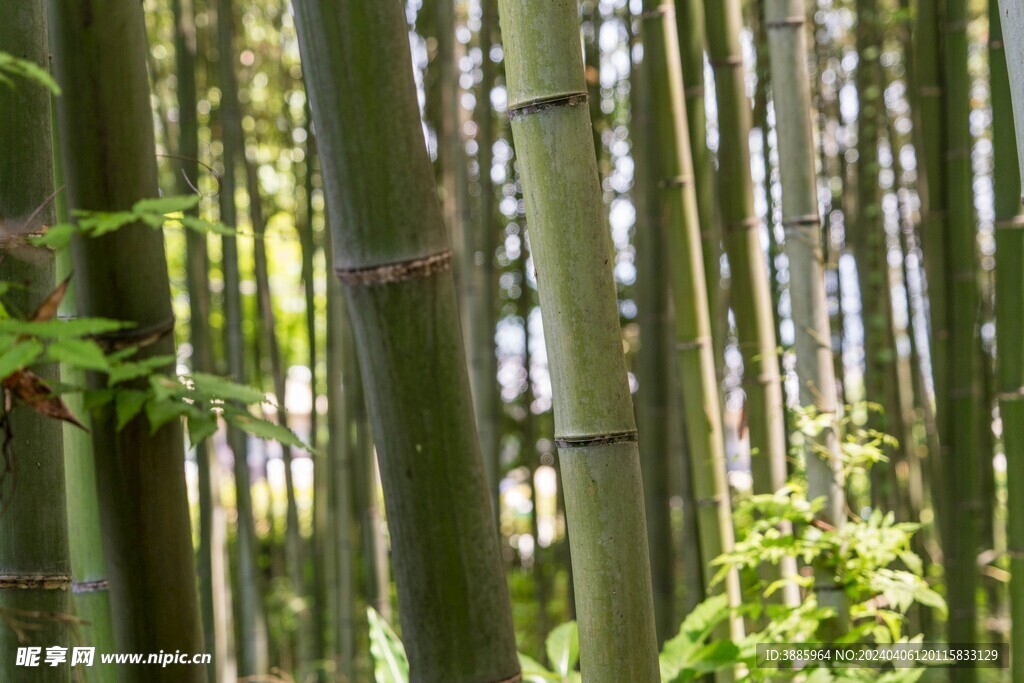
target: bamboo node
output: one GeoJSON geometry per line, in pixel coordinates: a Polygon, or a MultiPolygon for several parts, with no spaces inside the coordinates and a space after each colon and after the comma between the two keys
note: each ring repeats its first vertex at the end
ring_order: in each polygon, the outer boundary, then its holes
{"type": "Polygon", "coordinates": [[[1024,229],[1024,214],[1019,214],[1011,218],[996,220],[994,223],[994,228],[998,230],[1015,229],[1024,229]]]}
{"type": "Polygon", "coordinates": [[[703,337],[698,337],[688,341],[680,341],[675,344],[676,351],[686,351],[704,348],[708,346],[711,340],[705,336],[703,337]]]}
{"type": "Polygon", "coordinates": [[[751,216],[738,221],[725,223],[724,228],[728,231],[747,230],[751,230],[760,228],[760,221],[757,217],[751,216]]]}
{"type": "Polygon", "coordinates": [[[805,23],[805,18],[802,16],[791,16],[764,22],[767,29],[797,28],[803,26],[805,23]]]}
{"type": "Polygon", "coordinates": [[[787,230],[791,229],[808,228],[813,228],[817,229],[821,224],[820,215],[816,214],[808,214],[786,218],[781,221],[782,226],[787,230]]]}
{"type": "Polygon", "coordinates": [[[120,350],[132,346],[145,347],[150,346],[169,334],[173,333],[176,321],[173,315],[164,320],[144,327],[131,327],[97,334],[92,337],[96,342],[108,352],[120,350]]]}
{"type": "Polygon", "coordinates": [[[26,574],[24,575],[0,575],[0,590],[68,590],[71,584],[71,576],[64,574],[26,574]]]}
{"type": "Polygon", "coordinates": [[[558,448],[584,448],[594,446],[610,445],[620,443],[636,442],[638,439],[638,434],[636,430],[628,430],[630,431],[616,432],[604,434],[563,437],[555,436],[555,443],[558,448]]]}
{"type": "Polygon", "coordinates": [[[722,502],[723,498],[721,495],[715,495],[706,497],[695,500],[695,505],[699,507],[709,508],[718,506],[722,502]]]}
{"type": "Polygon", "coordinates": [[[701,85],[688,86],[684,88],[684,96],[688,98],[693,97],[701,97],[705,95],[705,87],[702,83],[701,85]]]}
{"type": "Polygon", "coordinates": [[[693,176],[677,176],[660,180],[658,184],[658,188],[679,188],[688,186],[693,184],[694,180],[693,176]]]}
{"type": "Polygon", "coordinates": [[[362,268],[337,268],[335,272],[342,285],[357,286],[370,286],[395,283],[415,279],[427,277],[437,273],[450,270],[452,255],[450,249],[445,251],[425,257],[420,257],[403,261],[362,268]]]}
{"type": "Polygon", "coordinates": [[[743,59],[742,55],[731,55],[721,58],[709,59],[709,64],[714,68],[723,67],[732,68],[743,67],[743,59]]]}
{"type": "Polygon", "coordinates": [[[73,582],[71,584],[71,592],[74,594],[82,594],[105,591],[109,589],[109,582],[105,579],[100,579],[100,580],[73,582]]]}
{"type": "Polygon", "coordinates": [[[588,95],[585,91],[576,93],[563,94],[531,101],[509,108],[508,113],[509,120],[513,120],[528,115],[550,109],[568,106],[576,106],[588,103],[588,95]]]}
{"type": "Polygon", "coordinates": [[[638,16],[643,21],[663,18],[674,14],[674,6],[670,3],[664,2],[657,7],[643,12],[638,16]]]}

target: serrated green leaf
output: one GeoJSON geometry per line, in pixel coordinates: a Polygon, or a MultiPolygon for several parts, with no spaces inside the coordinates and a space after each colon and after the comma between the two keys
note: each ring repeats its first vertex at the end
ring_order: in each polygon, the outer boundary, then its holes
{"type": "Polygon", "coordinates": [[[138,215],[145,214],[155,214],[161,216],[168,214],[187,211],[197,207],[201,199],[199,194],[141,199],[132,206],[132,212],[138,215]]]}
{"type": "Polygon", "coordinates": [[[125,362],[111,366],[108,376],[108,387],[134,379],[147,376],[157,370],[171,365],[176,361],[176,357],[172,355],[158,355],[138,361],[125,362]]]}
{"type": "Polygon", "coordinates": [[[304,450],[311,451],[310,447],[303,442],[290,430],[280,425],[253,416],[247,413],[234,409],[226,408],[224,412],[225,419],[231,424],[242,430],[259,438],[278,442],[284,446],[288,446],[304,450]]]}
{"type": "Polygon", "coordinates": [[[196,448],[217,431],[218,423],[216,415],[209,413],[205,413],[201,416],[197,415],[190,416],[187,421],[189,441],[192,448],[196,448]]]}
{"type": "Polygon", "coordinates": [[[184,216],[176,219],[187,228],[196,232],[203,234],[211,233],[219,235],[236,235],[237,231],[219,222],[209,221],[191,216],[184,216]]]}
{"type": "Polygon", "coordinates": [[[149,392],[138,390],[121,389],[116,391],[114,401],[117,420],[117,430],[120,431],[135,417],[141,412],[146,402],[150,397],[149,392]]]}
{"type": "Polygon", "coordinates": [[[75,211],[75,215],[78,219],[78,224],[83,233],[91,237],[97,237],[117,230],[127,225],[134,223],[139,220],[137,215],[132,212],[125,211],[113,212],[75,211]]]}
{"type": "Polygon", "coordinates": [[[571,621],[562,624],[553,629],[548,636],[545,643],[548,659],[554,671],[564,677],[568,676],[575,668],[579,657],[579,638],[578,627],[575,621],[571,621]]]}
{"type": "Polygon", "coordinates": [[[0,333],[31,336],[52,339],[62,339],[95,335],[123,329],[134,326],[130,323],[100,318],[78,318],[65,320],[31,321],[8,319],[0,320],[0,333]]]}
{"type": "Polygon", "coordinates": [[[376,683],[409,683],[409,667],[404,648],[400,640],[380,615],[371,607],[367,607],[370,636],[370,649],[374,662],[374,674],[376,683]]]}
{"type": "Polygon", "coordinates": [[[225,378],[210,374],[195,371],[191,376],[194,386],[194,392],[199,399],[206,400],[236,401],[246,404],[262,403],[266,401],[266,395],[259,389],[237,383],[225,378]]]}
{"type": "Polygon", "coordinates": [[[96,342],[86,339],[69,338],[67,339],[59,339],[50,343],[47,348],[47,354],[50,359],[79,369],[105,371],[109,369],[109,361],[101,348],[96,342]]]}
{"type": "Polygon", "coordinates": [[[37,360],[43,354],[44,346],[34,339],[27,339],[15,344],[0,354],[0,379],[8,377],[14,373],[27,367],[37,360]]]}
{"type": "Polygon", "coordinates": [[[93,390],[86,390],[83,394],[83,406],[88,410],[95,410],[108,404],[114,400],[115,394],[114,390],[110,389],[95,389],[93,390]]]}

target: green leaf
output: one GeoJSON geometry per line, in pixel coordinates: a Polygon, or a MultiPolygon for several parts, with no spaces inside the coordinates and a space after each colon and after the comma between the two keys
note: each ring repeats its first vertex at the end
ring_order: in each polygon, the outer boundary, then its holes
{"type": "Polygon", "coordinates": [[[553,629],[546,639],[546,652],[554,671],[564,677],[568,676],[575,668],[579,657],[579,637],[577,624],[574,620],[562,624],[553,629]]]}
{"type": "Polygon", "coordinates": [[[68,339],[59,339],[49,344],[47,351],[48,357],[53,360],[79,369],[105,371],[109,369],[109,361],[100,346],[93,340],[70,338],[68,339]]]}
{"type": "Polygon", "coordinates": [[[204,441],[217,432],[218,424],[216,415],[209,413],[204,413],[201,417],[197,415],[190,416],[187,422],[189,441],[192,448],[196,448],[204,441]]]}
{"type": "Polygon", "coordinates": [[[108,379],[108,387],[116,384],[141,377],[148,376],[158,369],[167,367],[176,361],[176,357],[172,355],[158,355],[138,361],[126,362],[114,365],[110,369],[108,379]]]}
{"type": "Polygon", "coordinates": [[[370,636],[370,649],[374,662],[374,674],[376,683],[409,683],[409,667],[404,648],[400,640],[376,610],[371,607],[367,607],[370,636]]]}
{"type": "MultiPolygon", "coordinates": [[[[5,52],[0,52],[0,74],[8,74],[21,77],[34,82],[49,89],[53,95],[60,95],[61,91],[58,85],[47,70],[33,62],[17,58],[5,52]]],[[[14,88],[14,83],[8,77],[4,77],[0,80],[14,88]]]]}
{"type": "Polygon", "coordinates": [[[33,339],[28,339],[15,344],[0,354],[0,379],[5,378],[35,362],[43,352],[43,345],[33,339]]]}
{"type": "Polygon", "coordinates": [[[561,677],[554,673],[549,671],[538,662],[528,656],[521,653],[517,653],[520,665],[524,683],[560,683],[561,677]]]}
{"type": "Polygon", "coordinates": [[[187,211],[197,207],[201,199],[199,194],[142,199],[135,203],[132,208],[132,212],[136,214],[155,214],[162,215],[187,211]]]}
{"type": "Polygon", "coordinates": [[[125,211],[113,212],[97,212],[80,210],[73,213],[79,219],[78,224],[83,233],[91,237],[97,237],[117,230],[125,226],[138,221],[139,217],[132,212],[125,211]]]}
{"type": "Polygon", "coordinates": [[[187,228],[199,233],[204,234],[211,233],[221,235],[236,235],[237,231],[219,222],[208,221],[203,219],[190,216],[184,216],[176,219],[187,228]]]}
{"type": "Polygon", "coordinates": [[[136,416],[140,413],[150,396],[149,392],[138,390],[121,389],[116,391],[114,401],[117,420],[117,430],[120,431],[136,416]]]}
{"type": "Polygon", "coordinates": [[[61,223],[48,227],[44,234],[31,237],[30,242],[35,246],[44,246],[56,249],[61,249],[70,244],[72,238],[79,230],[75,225],[67,223],[61,223]]]}
{"type": "Polygon", "coordinates": [[[0,320],[0,334],[4,333],[55,339],[81,337],[100,334],[132,327],[132,323],[99,318],[80,318],[76,319],[63,319],[43,321],[28,321],[9,319],[0,320]]]}
{"type": "Polygon", "coordinates": [[[194,391],[198,398],[205,400],[237,401],[246,404],[262,403],[266,401],[266,395],[259,389],[234,382],[226,378],[200,372],[196,372],[191,375],[194,385],[194,391]]]}
{"type": "Polygon", "coordinates": [[[173,401],[150,400],[145,406],[145,411],[150,424],[151,435],[160,429],[160,428],[178,418],[191,414],[195,410],[193,406],[185,403],[173,401]]]}
{"type": "Polygon", "coordinates": [[[83,394],[83,406],[88,410],[95,410],[108,404],[114,400],[115,396],[115,391],[111,389],[97,389],[95,390],[86,390],[83,394]]]}
{"type": "Polygon", "coordinates": [[[225,408],[224,417],[229,423],[246,432],[262,439],[277,441],[284,446],[288,446],[312,452],[311,448],[300,439],[290,430],[282,426],[253,416],[245,412],[235,409],[225,408]]]}
{"type": "Polygon", "coordinates": [[[665,643],[659,658],[659,663],[663,680],[668,681],[675,681],[685,669],[689,668],[703,645],[712,632],[730,613],[727,595],[717,595],[708,598],[691,611],[682,624],[679,633],[673,638],[665,643]]]}

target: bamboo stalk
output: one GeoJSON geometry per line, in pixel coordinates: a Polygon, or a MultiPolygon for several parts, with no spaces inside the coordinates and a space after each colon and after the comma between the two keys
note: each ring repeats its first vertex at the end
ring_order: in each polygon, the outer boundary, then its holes
{"type": "Polygon", "coordinates": [[[501,13],[510,115],[524,191],[554,393],[555,440],[559,450],[571,535],[582,670],[589,681],[657,681],[659,676],[639,458],[610,265],[611,248],[595,162],[575,0],[528,4],[501,0],[501,13]]]}
{"type": "MultiPolygon", "coordinates": [[[[824,260],[815,158],[815,128],[810,83],[806,68],[808,55],[804,0],[766,0],[765,21],[769,46],[772,90],[778,140],[782,214],[790,276],[790,296],[801,405],[826,418],[818,432],[804,434],[808,498],[825,498],[821,519],[833,527],[842,527],[846,514],[841,460],[837,400],[824,274],[824,260]]],[[[819,604],[836,611],[835,634],[844,632],[847,619],[845,595],[832,576],[819,571],[815,587],[819,604]]]]}
{"type": "Polygon", "coordinates": [[[1021,203],[1024,156],[1024,66],[1024,4],[1010,0],[1000,0],[998,9],[991,3],[989,52],[992,94],[996,247],[997,391],[1006,464],[1007,503],[1006,542],[1011,574],[1009,589],[1011,622],[1011,679],[1024,680],[1024,589],[1024,313],[1024,229],[1024,208],[1021,203]],[[1016,118],[1016,132],[1009,116],[1011,108],[1016,118]]]}
{"type": "MultiPolygon", "coordinates": [[[[732,550],[734,539],[721,419],[711,337],[711,325],[703,266],[697,199],[694,186],[681,65],[672,3],[660,0],[646,2],[643,29],[645,52],[643,68],[652,94],[650,135],[640,137],[647,145],[639,147],[648,161],[640,163],[650,169],[652,196],[651,225],[664,232],[666,244],[660,246],[660,254],[671,254],[671,266],[664,264],[669,274],[674,316],[668,322],[672,323],[679,384],[682,390],[682,407],[696,507],[700,552],[704,575],[712,574],[711,563],[721,554],[732,550]]],[[[727,593],[731,605],[738,606],[742,600],[738,573],[732,571],[714,591],[727,593]]],[[[739,641],[743,636],[742,618],[736,617],[723,624],[718,636],[739,641]]]]}
{"type": "Polygon", "coordinates": [[[359,354],[371,424],[380,458],[403,633],[412,681],[494,681],[513,678],[519,671],[509,604],[474,422],[451,267],[452,259],[423,138],[413,82],[404,11],[399,3],[332,3],[321,0],[296,2],[299,41],[315,121],[334,241],[335,268],[345,292],[359,354]]]}
{"type": "MultiPolygon", "coordinates": [[[[13,388],[0,388],[0,410],[0,505],[3,511],[4,530],[0,538],[0,679],[23,680],[28,671],[33,681],[54,682],[70,680],[70,661],[36,671],[17,664],[16,650],[21,647],[70,647],[71,575],[66,509],[63,423],[12,400],[13,388]],[[28,622],[39,629],[25,629],[24,641],[12,626],[14,621],[28,622]]],[[[51,138],[50,93],[42,84],[21,78],[0,86],[0,281],[27,285],[7,292],[3,304],[10,311],[28,315],[54,290],[56,258],[51,248],[30,246],[28,237],[43,234],[56,215],[51,200],[54,184],[51,138]]],[[[0,8],[0,51],[47,69],[46,13],[41,0],[32,0],[0,8]]],[[[32,368],[44,380],[51,383],[60,377],[57,365],[32,368]]]]}
{"type": "MultiPolygon", "coordinates": [[[[235,622],[237,626],[238,675],[243,676],[265,673],[268,666],[267,626],[257,559],[259,548],[252,505],[248,459],[249,451],[246,435],[235,427],[228,427],[228,441],[234,457],[237,522],[236,535],[236,593],[234,601],[235,622]]],[[[218,79],[221,91],[220,118],[224,172],[221,179],[222,184],[220,212],[222,222],[231,227],[237,226],[236,189],[236,165],[242,152],[242,142],[237,82],[234,69],[233,26],[232,0],[219,0],[217,6],[218,79]]],[[[222,270],[224,281],[224,346],[229,376],[236,382],[245,382],[244,339],[242,329],[243,314],[240,287],[237,240],[234,235],[224,235],[222,239],[222,270]]]]}
{"type": "MultiPolygon", "coordinates": [[[[103,535],[117,647],[124,652],[201,651],[202,645],[183,465],[184,447],[180,422],[173,422],[152,433],[145,417],[138,417],[118,432],[112,405],[95,414],[93,438],[103,535]]],[[[139,199],[156,196],[158,188],[146,65],[143,11],[139,3],[117,0],[102,3],[102,22],[67,0],[50,0],[49,9],[57,78],[64,89],[57,108],[68,203],[73,209],[126,210],[139,199]]],[[[143,357],[173,353],[172,316],[163,235],[137,224],[97,238],[78,240],[73,246],[81,314],[134,322],[136,332],[121,333],[116,341],[133,342],[140,331],[161,332],[155,341],[138,352],[143,357]]],[[[205,667],[163,668],[139,666],[124,673],[128,680],[163,681],[204,681],[205,667]]],[[[105,378],[92,377],[93,387],[106,387],[105,378]]]]}

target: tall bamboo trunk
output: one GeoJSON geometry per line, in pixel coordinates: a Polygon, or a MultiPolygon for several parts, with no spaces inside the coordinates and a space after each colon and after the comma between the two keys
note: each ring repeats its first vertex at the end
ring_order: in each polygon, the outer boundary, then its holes
{"type": "MultiPolygon", "coordinates": [[[[946,89],[944,102],[946,145],[943,169],[945,176],[947,262],[945,272],[949,318],[948,412],[943,416],[940,405],[939,416],[949,456],[944,462],[947,512],[955,522],[947,525],[943,548],[948,591],[949,617],[948,632],[949,642],[975,642],[976,636],[978,570],[977,563],[980,513],[977,456],[977,431],[978,389],[975,345],[978,305],[976,275],[976,242],[973,204],[972,139],[970,129],[970,80],[968,72],[967,0],[947,0],[944,20],[946,89]]],[[[953,669],[951,679],[955,683],[976,680],[975,669],[953,669]]]]}
{"type": "MultiPolygon", "coordinates": [[[[768,39],[782,190],[782,218],[790,275],[790,296],[801,406],[823,417],[816,433],[805,433],[805,450],[808,498],[824,497],[826,503],[821,513],[822,520],[837,528],[843,525],[846,513],[841,461],[837,398],[824,274],[824,262],[815,157],[815,128],[810,84],[806,67],[808,56],[804,0],[766,0],[765,21],[768,39]]],[[[815,587],[819,605],[833,608],[837,613],[836,633],[845,630],[846,598],[832,576],[820,572],[815,587]]]]}
{"type": "Polygon", "coordinates": [[[497,26],[497,0],[482,0],[482,16],[480,32],[480,47],[482,51],[482,78],[477,107],[479,150],[478,154],[480,194],[479,217],[475,225],[467,222],[467,252],[470,257],[466,260],[469,364],[475,410],[494,514],[500,515],[498,488],[500,478],[501,407],[497,383],[497,361],[495,345],[496,306],[498,301],[495,253],[499,227],[495,219],[494,186],[491,177],[495,125],[490,96],[495,80],[496,66],[490,55],[497,26]]]}
{"type": "Polygon", "coordinates": [[[589,681],[657,681],[659,674],[637,436],[627,380],[610,262],[612,251],[595,162],[575,0],[528,4],[501,0],[501,12],[510,117],[522,179],[552,379],[556,442],[559,452],[572,545],[582,670],[589,681]]]}
{"type": "Polygon", "coordinates": [[[732,303],[744,366],[743,381],[746,393],[754,490],[759,493],[774,492],[785,484],[787,474],[782,396],[771,300],[760,236],[761,225],[755,214],[748,142],[752,116],[747,100],[740,40],[742,18],[739,0],[723,0],[706,4],[706,21],[710,60],[715,76],[720,138],[719,158],[720,208],[724,224],[725,242],[731,266],[732,303]]]}
{"type": "MultiPolygon", "coordinates": [[[[203,648],[195,585],[195,576],[183,465],[184,447],[180,422],[173,422],[152,433],[146,418],[139,416],[118,432],[112,405],[95,414],[93,438],[104,545],[118,650],[128,652],[199,651],[203,648]]],[[[65,92],[58,100],[60,138],[68,200],[72,209],[125,210],[138,200],[158,193],[146,63],[143,13],[139,3],[117,0],[102,3],[102,21],[69,0],[50,0],[49,11],[55,56],[55,72],[65,92]]],[[[106,340],[117,345],[156,340],[138,351],[141,357],[174,353],[173,321],[162,233],[137,224],[99,238],[77,240],[73,249],[81,314],[130,321],[137,325],[106,340]]],[[[205,681],[205,667],[139,667],[125,673],[129,680],[162,681],[205,681]]],[[[106,386],[105,377],[92,377],[92,386],[106,386]]]]}
{"type": "MultiPolygon", "coordinates": [[[[0,678],[6,680],[69,681],[71,670],[69,660],[44,672],[17,665],[16,650],[21,647],[69,647],[71,633],[65,616],[71,611],[71,577],[65,495],[64,440],[62,422],[33,410],[28,404],[10,404],[10,390],[5,386],[0,392],[4,405],[0,410],[0,449],[4,461],[0,491],[4,530],[0,537],[0,605],[5,620],[0,626],[0,678]],[[25,621],[40,628],[26,631],[26,641],[21,640],[9,621],[25,621]]],[[[46,299],[55,286],[55,256],[51,248],[30,246],[29,237],[42,234],[54,221],[52,198],[54,187],[49,90],[40,83],[20,78],[0,86],[0,280],[28,286],[10,291],[2,301],[7,310],[27,316],[46,299]]],[[[48,53],[45,11],[42,0],[6,5],[0,12],[0,50],[46,70],[48,53]]],[[[51,365],[34,371],[50,383],[59,379],[58,367],[51,365]]]]}
{"type": "MultiPolygon", "coordinates": [[[[217,680],[227,657],[228,642],[225,619],[227,612],[225,553],[226,521],[219,497],[220,466],[216,458],[214,439],[208,439],[194,449],[198,476],[199,538],[197,564],[201,614],[206,652],[212,655],[207,678],[217,680]]],[[[177,191],[183,195],[191,193],[198,181],[199,163],[196,75],[197,40],[192,0],[174,0],[176,76],[179,117],[177,191]]],[[[209,259],[206,235],[187,230],[186,239],[186,271],[190,308],[189,328],[193,370],[214,373],[212,338],[210,325],[211,301],[209,279],[209,259]]]]}
{"type": "Polygon", "coordinates": [[[721,280],[722,230],[720,216],[716,202],[716,185],[712,156],[707,144],[707,120],[705,90],[705,19],[704,0],[676,0],[677,35],[679,40],[687,119],[699,219],[701,244],[707,291],[713,355],[717,369],[716,376],[720,382],[724,366],[721,356],[725,348],[725,336],[727,332],[727,307],[721,280]]]}
{"type": "MultiPolygon", "coordinates": [[[[734,538],[716,377],[700,237],[700,229],[684,97],[684,88],[672,2],[662,1],[645,3],[643,34],[645,49],[643,69],[652,93],[650,135],[644,136],[647,146],[640,148],[648,160],[640,165],[649,169],[649,185],[653,198],[651,226],[665,235],[665,243],[658,252],[671,255],[671,267],[667,264],[674,307],[673,332],[686,433],[696,507],[701,559],[706,576],[711,574],[711,563],[721,554],[732,550],[734,538]]],[[[727,593],[731,605],[738,606],[742,600],[738,574],[733,572],[714,590],[727,593]]],[[[737,617],[724,624],[720,637],[743,638],[743,621],[737,617]]],[[[669,362],[659,372],[674,366],[669,362]]]]}
{"type": "MultiPolygon", "coordinates": [[[[234,458],[234,472],[236,495],[236,594],[234,604],[239,676],[264,674],[268,666],[267,628],[257,557],[259,550],[251,495],[247,436],[235,427],[228,430],[228,439],[234,458]]],[[[221,92],[220,121],[223,150],[223,168],[220,208],[222,222],[231,227],[237,226],[237,211],[235,200],[237,186],[236,165],[242,152],[242,142],[237,83],[234,67],[233,28],[233,10],[231,0],[218,0],[217,11],[218,76],[221,92]]],[[[245,359],[237,240],[233,234],[222,237],[222,269],[224,281],[224,344],[229,376],[236,382],[245,382],[245,359]]]]}
{"type": "Polygon", "coordinates": [[[1010,635],[1012,680],[1024,680],[1024,532],[1024,279],[1024,211],[1021,204],[1023,174],[1019,164],[1024,164],[1024,14],[1024,4],[1014,0],[999,0],[999,13],[992,2],[990,37],[991,86],[992,90],[996,246],[997,388],[1006,462],[1007,502],[1006,543],[1011,569],[1010,595],[1011,631],[1010,635]],[[1016,121],[1016,132],[1010,121],[1011,107],[1016,121]],[[1004,48],[1002,26],[1006,27],[1006,43],[1004,48]]]}
{"type": "Polygon", "coordinates": [[[404,638],[413,681],[489,682],[514,678],[519,672],[509,603],[474,422],[451,267],[452,258],[423,137],[413,81],[404,13],[400,3],[332,3],[321,0],[302,0],[296,4],[299,40],[315,120],[334,243],[335,270],[343,286],[355,334],[371,422],[380,459],[404,638]]]}
{"type": "Polygon", "coordinates": [[[634,144],[636,164],[633,200],[638,209],[636,242],[637,256],[637,294],[640,347],[637,357],[636,375],[639,386],[637,394],[637,422],[642,438],[639,443],[643,477],[648,539],[650,549],[655,615],[659,646],[678,631],[678,624],[674,617],[674,560],[669,503],[672,460],[680,455],[671,451],[673,378],[665,369],[672,367],[672,303],[669,284],[668,231],[673,227],[662,213],[662,200],[657,189],[658,170],[652,99],[657,96],[652,87],[652,71],[660,67],[651,63],[662,55],[652,54],[651,41],[645,31],[643,38],[646,47],[644,63],[632,72],[631,136],[634,144]]]}

